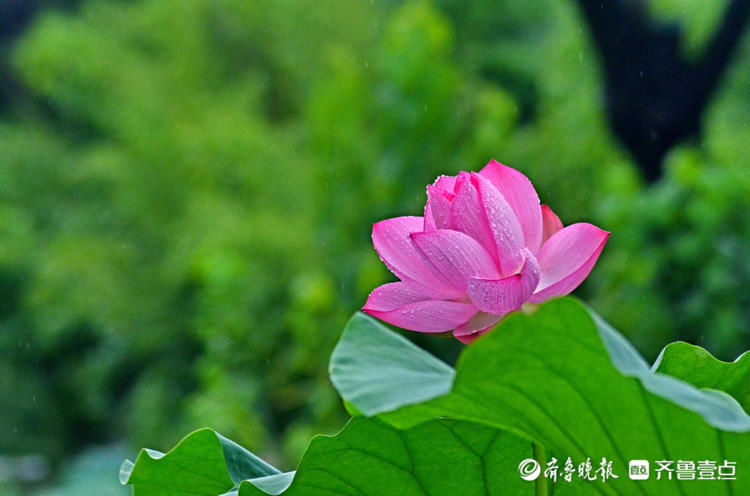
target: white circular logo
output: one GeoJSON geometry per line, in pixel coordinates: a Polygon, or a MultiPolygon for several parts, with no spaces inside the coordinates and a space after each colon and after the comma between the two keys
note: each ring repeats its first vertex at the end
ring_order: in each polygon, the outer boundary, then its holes
{"type": "Polygon", "coordinates": [[[534,459],[529,458],[524,460],[519,464],[518,468],[521,478],[527,481],[534,481],[540,476],[541,472],[541,468],[539,463],[534,459]]]}

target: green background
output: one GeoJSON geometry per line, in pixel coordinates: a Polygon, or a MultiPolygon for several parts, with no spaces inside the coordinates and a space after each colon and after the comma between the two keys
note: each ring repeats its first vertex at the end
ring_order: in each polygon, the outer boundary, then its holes
{"type": "MultiPolygon", "coordinates": [[[[327,359],[345,323],[375,286],[392,279],[370,246],[370,224],[386,217],[421,214],[426,186],[438,175],[479,169],[492,157],[523,171],[565,224],[588,220],[613,233],[597,266],[578,294],[652,360],[665,343],[678,338],[702,345],[720,358],[732,359],[750,346],[750,156],[745,152],[750,138],[750,41],[745,40],[705,115],[704,141],[678,147],[667,157],[665,178],[645,188],[630,157],[607,129],[598,61],[574,1],[513,1],[143,0],[134,2],[90,0],[71,10],[43,12],[2,56],[19,89],[0,115],[0,426],[0,493],[81,494],[81,486],[101,494],[127,494],[115,477],[120,460],[142,446],[166,450],[193,429],[208,425],[283,469],[293,469],[312,434],[337,432],[346,417],[326,374],[327,359]]],[[[726,2],[652,1],[654,18],[679,20],[686,30],[685,54],[698,54],[726,2]]],[[[411,334],[420,344],[451,362],[461,347],[457,342],[411,334]]]]}

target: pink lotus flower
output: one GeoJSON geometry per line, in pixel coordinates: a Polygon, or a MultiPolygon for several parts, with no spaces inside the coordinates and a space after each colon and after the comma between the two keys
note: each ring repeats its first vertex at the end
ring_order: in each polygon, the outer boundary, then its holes
{"type": "Polygon", "coordinates": [[[589,223],[577,223],[564,228],[558,217],[545,205],[541,205],[534,187],[522,173],[493,160],[478,173],[461,172],[457,177],[441,176],[427,188],[427,201],[424,217],[411,216],[388,219],[374,224],[372,235],[374,246],[384,263],[401,281],[381,285],[371,293],[362,311],[399,327],[425,333],[440,333],[450,331],[462,342],[468,343],[493,326],[505,315],[520,308],[526,302],[537,303],[570,293],[589,275],[610,234],[589,223]]]}

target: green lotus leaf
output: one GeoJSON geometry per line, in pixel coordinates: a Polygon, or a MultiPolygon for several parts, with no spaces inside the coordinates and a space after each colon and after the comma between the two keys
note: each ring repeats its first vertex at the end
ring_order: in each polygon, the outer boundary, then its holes
{"type": "Polygon", "coordinates": [[[745,353],[732,362],[725,362],[717,359],[704,349],[684,342],[677,342],[669,345],[663,349],[654,366],[657,372],[677,377],[699,388],[723,391],[735,398],[747,413],[750,409],[750,352],[745,353]]]}
{"type": "MultiPolygon", "coordinates": [[[[373,360],[386,336],[394,333],[366,316],[353,317],[331,359],[332,380],[342,397],[365,415],[374,415],[402,429],[436,418],[445,417],[475,422],[506,430],[543,446],[560,461],[570,457],[577,462],[587,459],[612,461],[618,479],[589,486],[602,494],[681,495],[750,494],[750,417],[732,393],[733,387],[713,389],[701,389],[693,373],[682,377],[653,371],[628,341],[578,301],[568,297],[546,303],[532,315],[512,314],[493,330],[465,349],[460,357],[449,393],[410,402],[410,391],[400,386],[411,382],[409,375],[427,373],[404,365],[429,361],[411,346],[404,344],[399,351],[389,346],[391,369],[373,360]],[[664,480],[631,480],[628,476],[629,460],[647,460],[654,469],[656,461],[666,460],[691,462],[708,461],[735,463],[736,480],[664,480]],[[356,394],[374,387],[389,391],[388,402],[378,402],[379,395],[356,394]],[[341,378],[361,377],[362,385],[341,378]]],[[[742,361],[726,365],[727,375],[743,377],[742,361]]],[[[447,374],[435,377],[434,391],[445,387],[447,374]]]]}
{"type": "Polygon", "coordinates": [[[518,466],[520,461],[533,456],[531,444],[507,432],[483,425],[446,419],[432,420],[405,430],[399,430],[378,419],[354,417],[336,437],[318,436],[313,439],[296,472],[282,473],[233,443],[230,457],[225,447],[227,440],[209,429],[199,430],[188,436],[167,454],[143,450],[134,464],[124,463],[122,481],[133,486],[133,496],[158,496],[189,495],[201,496],[302,495],[308,496],[339,495],[380,496],[394,494],[405,496],[506,495],[534,495],[537,483],[524,481],[519,477],[518,466]],[[249,480],[236,480],[237,476],[247,476],[249,480]]]}

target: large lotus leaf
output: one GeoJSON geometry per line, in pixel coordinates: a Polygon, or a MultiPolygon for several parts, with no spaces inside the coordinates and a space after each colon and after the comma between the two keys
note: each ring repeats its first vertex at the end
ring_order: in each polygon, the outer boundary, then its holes
{"type": "MultiPolygon", "coordinates": [[[[653,371],[628,342],[578,301],[569,298],[548,302],[532,315],[514,314],[466,349],[459,360],[450,392],[414,402],[411,390],[400,385],[411,383],[412,364],[428,361],[423,352],[406,343],[398,350],[394,349],[393,332],[362,314],[352,318],[331,360],[331,377],[343,398],[366,415],[376,415],[401,429],[441,416],[476,422],[503,429],[545,446],[559,461],[570,457],[577,463],[590,457],[595,465],[603,458],[612,461],[617,480],[591,482],[589,487],[603,494],[677,495],[750,494],[750,418],[732,394],[737,394],[732,381],[711,383],[719,389],[699,389],[702,384],[687,367],[682,369],[679,378],[653,371]],[[675,480],[656,480],[654,473],[648,480],[629,480],[628,473],[629,460],[648,460],[653,471],[657,461],[667,460],[691,462],[736,462],[736,480],[675,480]],[[374,360],[381,342],[389,341],[390,364],[374,360]],[[373,388],[389,391],[387,403],[380,404],[378,394],[361,394],[373,388]],[[362,384],[351,382],[351,377],[360,377],[362,384]],[[367,377],[377,377],[377,386],[367,377]]],[[[434,374],[435,391],[445,388],[450,374],[434,374]]],[[[726,365],[730,371],[743,366],[741,361],[726,365]]],[[[568,490],[558,482],[555,492],[568,490]]],[[[439,368],[433,363],[429,368],[430,372],[439,368]]]]}
{"type": "Polygon", "coordinates": [[[208,428],[191,434],[166,455],[143,450],[134,465],[127,462],[123,468],[123,482],[133,485],[134,496],[162,496],[183,495],[206,496],[243,496],[276,494],[313,496],[346,495],[372,496],[399,495],[403,496],[510,495],[534,495],[536,490],[536,483],[523,481],[518,474],[518,463],[533,456],[531,444],[506,432],[483,425],[445,419],[429,421],[405,430],[399,430],[377,419],[353,418],[338,435],[332,437],[318,436],[313,439],[296,472],[283,473],[263,463],[259,471],[250,467],[258,467],[258,458],[242,448],[234,450],[231,459],[223,447],[226,440],[208,428]],[[246,481],[237,480],[244,475],[251,479],[246,481]]]}

